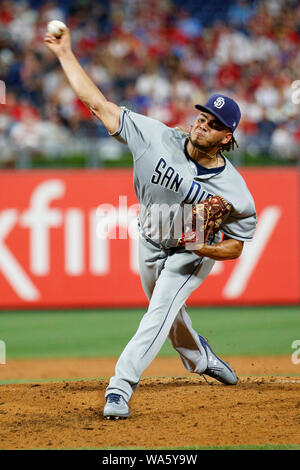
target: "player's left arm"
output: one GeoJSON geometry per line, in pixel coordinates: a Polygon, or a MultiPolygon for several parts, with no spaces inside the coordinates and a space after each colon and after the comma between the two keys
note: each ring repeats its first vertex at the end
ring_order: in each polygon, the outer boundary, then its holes
{"type": "Polygon", "coordinates": [[[241,254],[243,249],[244,242],[236,239],[230,238],[224,235],[224,239],[220,243],[213,245],[203,244],[199,246],[199,249],[193,250],[198,256],[202,256],[211,258],[217,261],[229,260],[238,258],[241,254]]]}

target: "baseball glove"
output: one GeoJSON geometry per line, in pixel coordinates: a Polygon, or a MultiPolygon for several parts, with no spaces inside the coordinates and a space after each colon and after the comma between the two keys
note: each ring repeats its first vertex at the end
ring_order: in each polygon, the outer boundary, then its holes
{"type": "Polygon", "coordinates": [[[185,224],[184,232],[182,234],[181,238],[178,239],[177,246],[183,246],[189,243],[205,243],[215,234],[219,231],[221,223],[231,210],[231,206],[222,196],[211,196],[203,201],[192,206],[191,219],[187,225],[185,224]]]}

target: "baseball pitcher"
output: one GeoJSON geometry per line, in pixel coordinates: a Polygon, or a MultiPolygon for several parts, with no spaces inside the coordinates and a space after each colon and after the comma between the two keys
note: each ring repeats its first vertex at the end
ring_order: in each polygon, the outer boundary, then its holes
{"type": "Polygon", "coordinates": [[[140,239],[139,258],[141,281],[150,304],[135,334],[123,351],[116,364],[115,375],[111,378],[105,394],[106,400],[103,414],[106,419],[128,418],[129,414],[129,400],[139,384],[142,373],[156,357],[167,337],[178,353],[185,367],[189,372],[207,375],[227,385],[235,385],[238,380],[232,368],[214,353],[206,340],[193,329],[185,304],[192,292],[199,287],[209,274],[216,260],[222,261],[236,258],[241,255],[245,241],[250,241],[253,237],[256,225],[256,214],[254,202],[244,180],[224,154],[222,150],[233,150],[236,143],[233,135],[239,123],[241,115],[237,103],[229,97],[219,94],[212,95],[205,105],[196,104],[198,115],[189,133],[168,127],[161,122],[120,107],[106,99],[82,68],[71,49],[70,32],[67,27],[59,39],[47,32],[44,43],[56,55],[71,86],[79,98],[104,125],[111,136],[127,144],[132,154],[134,163],[134,188],[140,205],[139,222],[140,239]],[[189,214],[189,223],[187,228],[184,215],[186,207],[194,209],[189,214]]]}

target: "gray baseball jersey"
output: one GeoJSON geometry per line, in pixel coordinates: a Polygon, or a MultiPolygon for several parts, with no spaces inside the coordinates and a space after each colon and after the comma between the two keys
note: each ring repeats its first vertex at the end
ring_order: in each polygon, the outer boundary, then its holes
{"type": "MultiPolygon", "coordinates": [[[[223,156],[225,164],[220,172],[219,168],[206,170],[199,174],[199,166],[189,158],[185,150],[186,134],[180,131],[168,127],[161,122],[133,112],[123,108],[121,112],[121,122],[120,129],[113,135],[119,140],[127,144],[134,158],[134,187],[140,206],[139,220],[141,233],[145,236],[167,247],[176,244],[171,232],[172,223],[182,205],[193,204],[205,199],[211,195],[222,195],[232,206],[232,211],[220,228],[222,232],[231,238],[249,242],[253,237],[256,225],[256,213],[253,199],[242,177],[225,156],[223,156]]],[[[218,237],[214,241],[220,241],[218,237]]]]}
{"type": "MultiPolygon", "coordinates": [[[[142,284],[149,301],[147,313],[143,317],[136,333],[124,349],[116,364],[115,375],[111,378],[105,394],[116,393],[122,395],[127,402],[138,385],[142,374],[158,353],[167,337],[178,353],[184,365],[189,372],[202,373],[207,368],[207,358],[197,332],[193,329],[191,320],[185,309],[186,301],[193,291],[199,287],[209,274],[215,261],[206,257],[200,257],[193,252],[183,248],[173,249],[174,238],[169,236],[169,230],[176,218],[179,208],[186,204],[191,205],[204,199],[211,195],[221,195],[232,205],[233,209],[221,228],[224,234],[235,239],[249,241],[253,236],[256,223],[256,214],[253,200],[242,177],[224,156],[224,167],[208,170],[198,166],[189,157],[185,150],[186,134],[168,127],[156,120],[122,109],[120,130],[113,135],[119,140],[127,144],[134,158],[134,186],[141,208],[139,216],[141,236],[139,250],[139,265],[142,284]]],[[[215,243],[221,239],[217,237],[212,241],[215,243]]]]}

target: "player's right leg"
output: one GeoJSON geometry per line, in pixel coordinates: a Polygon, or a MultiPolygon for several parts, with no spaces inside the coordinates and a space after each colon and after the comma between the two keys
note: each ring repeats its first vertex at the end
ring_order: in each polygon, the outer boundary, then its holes
{"type": "MultiPolygon", "coordinates": [[[[202,369],[201,345],[203,345],[207,356],[208,366],[206,370],[206,374],[220,381],[225,384],[235,384],[237,380],[236,376],[230,367],[214,354],[206,340],[193,329],[192,322],[185,308],[184,304],[175,319],[170,330],[168,338],[171,344],[179,354],[184,366],[189,372],[200,373],[202,369]]],[[[140,267],[141,279],[144,290],[149,300],[150,301],[156,282],[165,264],[167,256],[160,252],[152,245],[145,241],[141,243],[139,254],[141,258],[140,267]]],[[[213,260],[207,258],[203,260],[201,268],[201,282],[203,282],[212,270],[214,264],[213,260]]],[[[172,255],[174,260],[175,266],[178,258],[178,263],[176,269],[181,269],[181,256],[172,255]]]]}
{"type": "Polygon", "coordinates": [[[230,366],[215,354],[208,342],[203,336],[197,334],[192,327],[192,323],[190,318],[185,309],[185,306],[183,306],[177,316],[173,324],[168,337],[173,347],[177,350],[184,365],[189,372],[199,373],[198,368],[197,341],[200,342],[204,349],[207,356],[207,367],[201,374],[207,375],[217,380],[226,385],[235,385],[238,380],[236,375],[230,366]]]}

